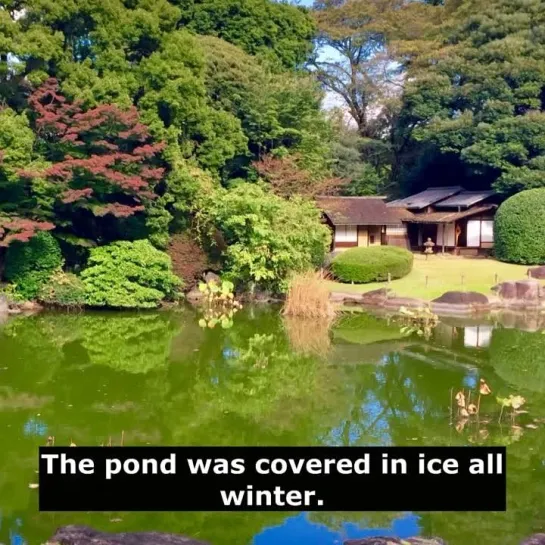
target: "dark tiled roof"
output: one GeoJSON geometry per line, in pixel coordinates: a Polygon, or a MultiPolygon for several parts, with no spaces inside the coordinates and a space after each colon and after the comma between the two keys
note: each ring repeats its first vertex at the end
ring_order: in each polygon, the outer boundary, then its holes
{"type": "Polygon", "coordinates": [[[411,223],[450,223],[457,220],[485,212],[497,208],[497,206],[492,204],[483,206],[471,208],[462,212],[454,212],[450,211],[429,213],[425,214],[413,214],[411,218],[404,219],[403,221],[411,223]]]}
{"type": "Polygon", "coordinates": [[[400,207],[412,209],[420,209],[429,206],[463,191],[464,191],[464,188],[457,186],[453,186],[449,187],[441,187],[429,188],[424,191],[414,195],[388,203],[388,206],[395,207],[400,207]]]}
{"type": "Polygon", "coordinates": [[[469,207],[481,202],[495,195],[495,191],[464,191],[434,205],[439,208],[458,207],[469,207]]]}
{"type": "Polygon", "coordinates": [[[318,197],[316,200],[318,205],[325,213],[333,225],[401,225],[401,218],[395,210],[387,207],[384,201],[385,197],[318,197]]]}
{"type": "Polygon", "coordinates": [[[402,221],[409,221],[416,216],[415,215],[415,214],[409,210],[405,208],[399,207],[395,207],[387,205],[387,207],[395,213],[398,218],[402,221]]]}

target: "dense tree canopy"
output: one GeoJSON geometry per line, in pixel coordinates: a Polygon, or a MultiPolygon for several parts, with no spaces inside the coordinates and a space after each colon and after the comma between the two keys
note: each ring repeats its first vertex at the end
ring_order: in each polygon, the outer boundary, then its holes
{"type": "MultiPolygon", "coordinates": [[[[193,240],[200,221],[206,217],[210,228],[200,243],[216,252],[229,272],[238,271],[248,281],[258,280],[243,263],[265,266],[264,284],[280,288],[291,270],[320,260],[297,254],[304,241],[272,241],[266,252],[256,240],[255,224],[246,220],[234,237],[226,236],[229,212],[243,218],[256,209],[272,210],[289,225],[302,221],[315,233],[321,233],[319,214],[308,200],[328,192],[348,195],[403,194],[424,186],[461,183],[469,189],[490,186],[505,194],[545,185],[545,135],[544,0],[316,0],[312,9],[273,0],[114,0],[92,4],[83,0],[9,0],[0,6],[0,247],[29,240],[40,231],[50,231],[61,244],[67,268],[85,268],[90,248],[122,240],[148,239],[157,249],[167,249],[171,236],[184,232],[193,240]],[[213,228],[223,234],[225,247],[215,244],[213,228]],[[248,256],[236,249],[242,244],[253,248],[248,256]],[[338,108],[324,112],[333,97],[338,108]]],[[[328,240],[320,235],[309,243],[325,248],[328,240]]],[[[265,230],[276,227],[271,217],[265,230]]]]}
{"type": "Polygon", "coordinates": [[[544,111],[545,84],[544,5],[543,1],[471,0],[462,3],[445,27],[441,46],[430,50],[421,56],[414,80],[408,83],[405,93],[405,121],[415,127],[414,134],[419,141],[431,143],[444,153],[453,153],[502,193],[511,193],[545,184],[545,122],[544,111]]]}
{"type": "Polygon", "coordinates": [[[182,8],[181,23],[200,34],[219,37],[242,48],[246,52],[264,57],[286,68],[297,68],[303,65],[312,51],[312,41],[315,31],[314,23],[305,8],[280,2],[273,2],[266,0],[178,0],[174,2],[182,8]]]}

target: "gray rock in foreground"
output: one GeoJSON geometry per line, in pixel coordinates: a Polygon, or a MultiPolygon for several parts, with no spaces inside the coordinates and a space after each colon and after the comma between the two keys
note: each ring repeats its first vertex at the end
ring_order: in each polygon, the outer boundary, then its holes
{"type": "Polygon", "coordinates": [[[403,539],[392,537],[370,537],[372,538],[367,538],[344,541],[344,545],[446,545],[442,539],[436,538],[422,538],[418,537],[403,539]]]}
{"type": "Polygon", "coordinates": [[[545,545],[545,534],[543,533],[539,533],[531,536],[523,541],[522,541],[520,545],[545,545]]]}
{"type": "Polygon", "coordinates": [[[100,532],[85,526],[73,526],[62,527],[50,538],[46,545],[209,545],[208,543],[195,540],[191,538],[180,535],[156,532],[110,533],[100,532]]]}
{"type": "MultiPolygon", "coordinates": [[[[85,526],[72,525],[59,528],[55,534],[45,545],[210,545],[205,542],[195,540],[181,535],[155,532],[113,533],[100,532],[85,526]]],[[[446,545],[445,541],[436,537],[429,538],[417,537],[401,539],[396,537],[387,536],[383,537],[375,537],[347,540],[342,545],[446,545]]],[[[533,535],[522,541],[519,545],[545,545],[545,534],[541,533],[533,535]]]]}

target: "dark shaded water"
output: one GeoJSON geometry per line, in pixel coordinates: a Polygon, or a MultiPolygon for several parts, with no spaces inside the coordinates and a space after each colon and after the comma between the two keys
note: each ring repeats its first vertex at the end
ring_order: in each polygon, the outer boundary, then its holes
{"type": "MultiPolygon", "coordinates": [[[[390,534],[405,537],[417,534],[442,536],[450,545],[517,544],[522,537],[545,529],[545,429],[539,420],[545,418],[545,336],[478,321],[465,327],[455,321],[439,324],[431,340],[400,335],[399,326],[365,315],[346,316],[331,330],[296,320],[285,321],[272,309],[249,309],[238,315],[232,329],[201,330],[194,312],[135,314],[98,313],[70,314],[51,313],[11,320],[0,326],[0,544],[42,544],[60,525],[80,523],[111,531],[157,530],[182,533],[219,545],[334,545],[349,537],[390,534]],[[369,513],[293,514],[271,513],[156,513],[38,514],[37,491],[28,485],[37,481],[37,448],[55,435],[57,445],[119,444],[122,431],[128,445],[433,445],[508,444],[508,513],[369,513]],[[481,376],[485,378],[496,395],[520,394],[526,398],[528,414],[519,416],[515,428],[507,417],[501,427],[497,423],[498,407],[493,395],[481,400],[481,424],[450,425],[450,389],[473,388],[481,376]]],[[[412,494],[409,489],[391,493],[412,494]]]]}

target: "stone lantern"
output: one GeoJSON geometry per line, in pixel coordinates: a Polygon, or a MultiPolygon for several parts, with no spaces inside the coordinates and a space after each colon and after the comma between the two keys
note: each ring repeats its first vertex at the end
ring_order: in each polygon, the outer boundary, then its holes
{"type": "Polygon", "coordinates": [[[427,259],[429,255],[433,255],[434,251],[433,249],[435,245],[435,243],[430,239],[432,238],[428,238],[426,242],[424,244],[424,254],[426,255],[426,259],[427,259]]]}

